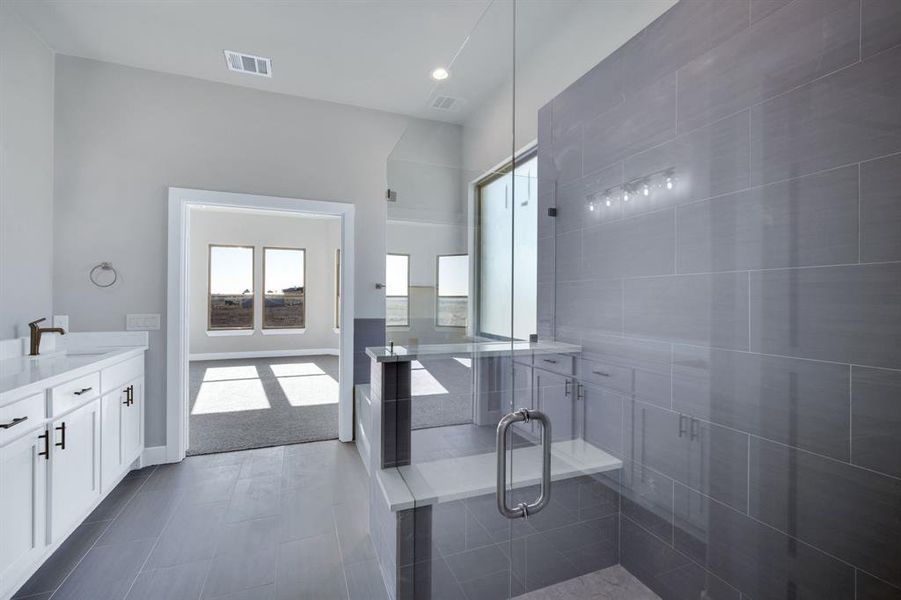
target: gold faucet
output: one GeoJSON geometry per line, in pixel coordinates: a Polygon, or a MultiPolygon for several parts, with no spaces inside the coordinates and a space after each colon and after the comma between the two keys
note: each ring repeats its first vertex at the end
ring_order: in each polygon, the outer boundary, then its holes
{"type": "Polygon", "coordinates": [[[58,333],[64,336],[65,332],[62,327],[41,328],[37,325],[46,320],[46,318],[42,318],[29,323],[30,331],[30,356],[37,356],[39,353],[41,338],[43,333],[58,333]]]}

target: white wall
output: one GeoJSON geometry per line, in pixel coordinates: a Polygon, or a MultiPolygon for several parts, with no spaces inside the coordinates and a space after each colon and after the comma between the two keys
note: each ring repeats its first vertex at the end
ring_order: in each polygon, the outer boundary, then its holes
{"type": "Polygon", "coordinates": [[[675,4],[677,0],[607,0],[582,2],[548,33],[540,45],[530,48],[516,47],[515,127],[512,101],[514,93],[511,81],[504,82],[473,109],[470,118],[463,124],[462,141],[462,164],[471,178],[510,158],[512,147],[520,149],[537,138],[537,111],[544,105],[675,4]]]}
{"type": "Polygon", "coordinates": [[[27,322],[40,317],[52,318],[53,230],[53,113],[54,56],[52,51],[33,33],[7,5],[0,3],[0,340],[27,334],[27,322]]]}
{"type": "MultiPolygon", "coordinates": [[[[166,207],[168,186],[218,190],[355,203],[356,211],[355,317],[380,319],[384,314],[384,295],[374,285],[384,279],[386,159],[410,120],[401,116],[59,55],[56,67],[56,159],[54,300],[56,312],[69,314],[73,331],[123,329],[126,312],[166,313],[166,207]],[[120,284],[105,291],[89,284],[86,272],[101,260],[113,261],[121,275],[120,284]]],[[[162,331],[152,332],[148,366],[147,444],[151,447],[165,442],[165,321],[162,331]]]]}
{"type": "Polygon", "coordinates": [[[189,351],[190,355],[243,352],[287,351],[313,349],[330,349],[337,352],[340,339],[334,328],[336,249],[340,248],[341,220],[335,217],[301,217],[284,215],[243,213],[232,211],[195,209],[190,212],[190,254],[189,291],[190,313],[189,351]],[[304,331],[290,334],[262,335],[262,295],[255,295],[255,328],[252,335],[228,336],[211,336],[207,334],[208,312],[207,284],[209,273],[208,249],[210,244],[254,246],[255,290],[264,290],[263,246],[305,248],[305,278],[306,322],[304,331]]]}

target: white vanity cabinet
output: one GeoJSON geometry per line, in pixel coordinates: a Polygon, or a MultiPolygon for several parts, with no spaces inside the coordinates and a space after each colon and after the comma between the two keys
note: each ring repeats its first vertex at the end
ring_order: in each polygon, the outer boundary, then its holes
{"type": "Polygon", "coordinates": [[[56,541],[67,535],[88,513],[100,496],[99,457],[100,440],[99,419],[99,400],[94,400],[51,422],[50,490],[50,541],[56,541]]]}
{"type": "Polygon", "coordinates": [[[0,446],[0,590],[6,589],[8,582],[20,581],[30,573],[30,568],[42,558],[46,548],[46,497],[47,459],[43,454],[48,441],[45,428],[41,427],[15,440],[0,446]]]}
{"type": "Polygon", "coordinates": [[[17,373],[15,381],[5,387],[0,379],[0,600],[8,600],[91,512],[137,462],[144,450],[144,345],[91,353],[33,359],[24,357],[3,364],[3,369],[17,373]]]}

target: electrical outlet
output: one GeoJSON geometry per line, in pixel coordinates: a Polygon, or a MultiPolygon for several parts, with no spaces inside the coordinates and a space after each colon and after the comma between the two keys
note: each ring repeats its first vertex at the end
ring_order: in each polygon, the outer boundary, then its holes
{"type": "Polygon", "coordinates": [[[127,314],[126,321],[126,330],[133,331],[139,331],[160,330],[160,314],[127,314]]]}

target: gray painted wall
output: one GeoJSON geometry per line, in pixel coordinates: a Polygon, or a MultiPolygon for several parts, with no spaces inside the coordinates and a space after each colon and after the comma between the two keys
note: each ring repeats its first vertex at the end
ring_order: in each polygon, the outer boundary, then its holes
{"type": "MultiPolygon", "coordinates": [[[[385,222],[385,161],[409,120],[400,116],[59,55],[56,67],[56,159],[54,300],[56,312],[69,314],[73,331],[123,329],[126,312],[165,313],[167,188],[173,186],[347,202],[356,204],[356,318],[382,319],[385,299],[373,284],[384,280],[384,228],[371,225],[385,222]],[[121,283],[107,290],[97,289],[87,281],[89,267],[104,259],[114,262],[121,275],[121,283]]],[[[147,445],[153,446],[165,443],[165,318],[162,331],[151,333],[147,381],[147,445]]]]}
{"type": "Polygon", "coordinates": [[[54,54],[20,19],[10,7],[0,4],[0,339],[27,335],[27,323],[35,318],[52,316],[53,210],[53,112],[54,54]]]}
{"type": "Polygon", "coordinates": [[[559,218],[540,217],[541,332],[584,345],[581,376],[587,387],[586,437],[623,457],[620,561],[664,598],[901,598],[901,311],[901,4],[893,0],[683,0],[539,111],[539,195],[546,206],[557,205],[559,218]],[[673,168],[677,183],[623,200],[621,186],[673,168]],[[612,188],[610,207],[602,200],[612,188]]]}

